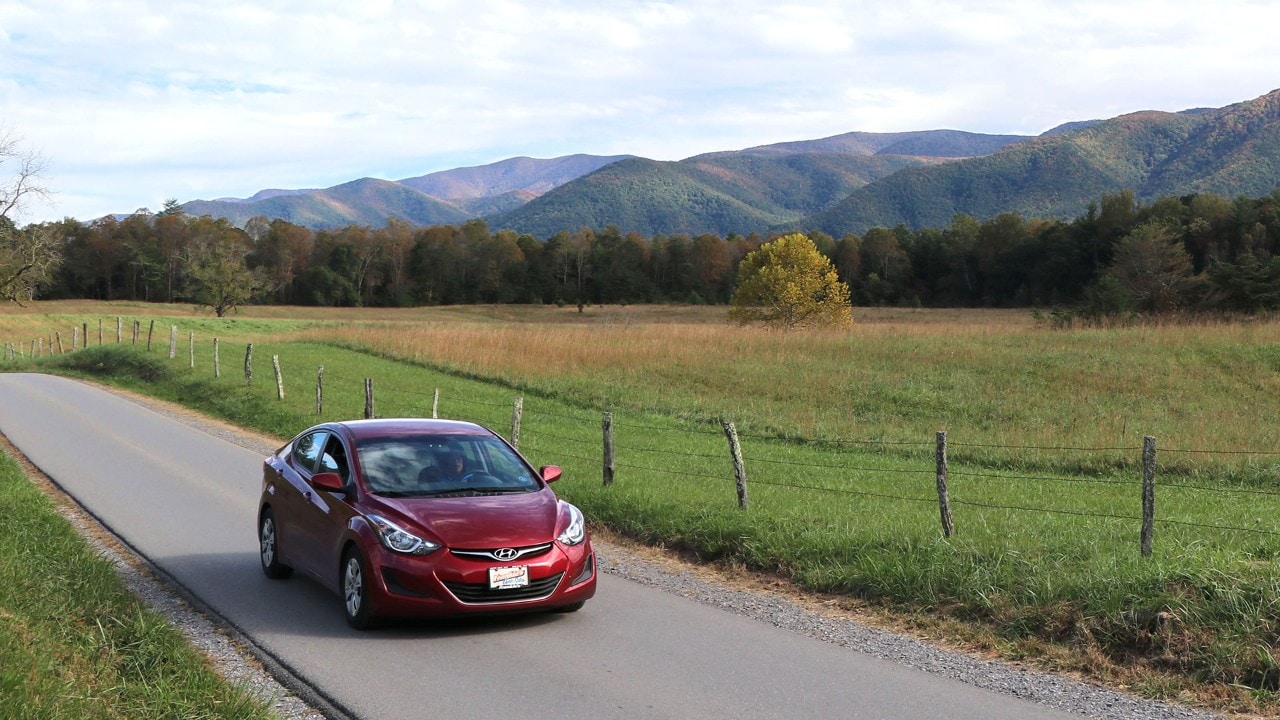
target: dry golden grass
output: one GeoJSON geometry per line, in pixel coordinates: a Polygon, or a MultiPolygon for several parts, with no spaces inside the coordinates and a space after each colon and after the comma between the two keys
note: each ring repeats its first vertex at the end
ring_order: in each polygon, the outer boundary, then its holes
{"type": "MultiPolygon", "coordinates": [[[[437,314],[410,324],[367,323],[313,329],[302,336],[347,342],[386,354],[546,391],[597,407],[623,406],[704,418],[729,417],[760,430],[807,437],[929,441],[936,430],[948,430],[956,443],[1099,448],[1140,446],[1142,435],[1157,435],[1163,448],[1269,451],[1280,437],[1268,420],[1280,406],[1280,324],[1239,322],[1096,330],[1051,331],[1037,326],[1027,312],[974,310],[859,310],[857,323],[848,329],[786,333],[727,324],[722,308],[651,308],[527,309],[506,319],[480,310],[470,316],[437,314]]],[[[1169,455],[1170,464],[1190,457],[1169,455]]]]}
{"type": "MultiPolygon", "coordinates": [[[[1042,447],[1126,448],[1115,456],[1127,462],[1145,435],[1157,436],[1162,449],[1270,452],[1280,437],[1271,421],[1280,406],[1280,322],[1202,322],[1114,329],[1050,330],[1036,324],[1029,312],[1018,310],[857,309],[854,324],[846,329],[785,332],[729,324],[724,307],[660,306],[593,307],[487,306],[394,309],[250,307],[223,321],[187,305],[62,301],[7,308],[0,316],[0,342],[50,336],[59,327],[69,345],[72,327],[88,323],[93,342],[102,319],[107,342],[114,340],[114,317],[124,316],[126,343],[132,319],[157,320],[156,342],[167,343],[169,322],[202,338],[342,341],[385,354],[552,394],[592,408],[631,408],[700,419],[731,418],[746,430],[813,438],[931,443],[934,431],[947,430],[960,453],[966,443],[1042,447]]],[[[1265,455],[1163,454],[1161,463],[1245,466],[1255,474],[1275,464],[1265,455]]],[[[1018,450],[1007,462],[1041,458],[1047,450],[1018,450]]]]}

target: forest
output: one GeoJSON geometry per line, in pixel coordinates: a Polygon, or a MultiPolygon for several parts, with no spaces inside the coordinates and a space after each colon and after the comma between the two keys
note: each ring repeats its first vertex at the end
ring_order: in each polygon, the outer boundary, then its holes
{"type": "MultiPolygon", "coordinates": [[[[734,291],[739,261],[772,236],[662,235],[647,237],[610,227],[558,233],[546,239],[488,227],[483,220],[421,228],[391,219],[382,228],[359,225],[319,232],[281,220],[255,217],[239,228],[225,220],[184,214],[172,200],[159,213],[145,211],[83,223],[72,218],[43,227],[60,240],[61,263],[37,292],[40,299],[73,298],[209,304],[210,287],[243,276],[241,303],[343,306],[405,306],[478,303],[605,304],[677,303],[726,304],[734,291]]],[[[1280,189],[1264,197],[1230,199],[1208,193],[1165,198],[1142,205],[1127,191],[1102,197],[1070,221],[1027,218],[1008,212],[983,221],[959,214],[946,227],[911,229],[902,225],[834,238],[819,232],[808,233],[850,288],[854,304],[932,307],[1012,307],[1067,308],[1079,318],[1181,311],[1264,312],[1280,306],[1280,189]]]]}

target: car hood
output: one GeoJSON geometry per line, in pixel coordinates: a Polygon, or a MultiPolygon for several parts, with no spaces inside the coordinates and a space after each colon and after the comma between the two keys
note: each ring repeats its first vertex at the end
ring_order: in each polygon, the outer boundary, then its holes
{"type": "Polygon", "coordinates": [[[548,542],[554,539],[559,512],[559,501],[552,491],[545,489],[539,492],[459,498],[379,498],[380,503],[446,546],[453,548],[481,549],[524,546],[548,542]]]}

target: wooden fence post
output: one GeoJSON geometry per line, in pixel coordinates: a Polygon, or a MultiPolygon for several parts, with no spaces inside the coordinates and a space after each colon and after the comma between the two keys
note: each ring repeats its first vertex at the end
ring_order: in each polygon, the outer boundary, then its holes
{"type": "Polygon", "coordinates": [[[323,380],[324,368],[322,365],[318,367],[316,385],[316,392],[315,396],[316,400],[316,415],[323,415],[323,380]]]}
{"type": "Polygon", "coordinates": [[[603,445],[603,485],[607,487],[613,484],[616,469],[614,449],[613,430],[613,417],[611,412],[604,412],[602,419],[603,445]]]}
{"type": "Polygon", "coordinates": [[[272,355],[272,361],[277,389],[278,400],[284,400],[285,395],[282,374],[278,355],[272,355]]]}
{"type": "Polygon", "coordinates": [[[150,353],[152,346],[152,342],[155,323],[154,319],[150,321],[147,337],[146,351],[150,353]]]}
{"type": "Polygon", "coordinates": [[[140,333],[140,321],[135,319],[133,322],[132,335],[132,344],[136,346],[137,344],[140,333]]]}
{"type": "Polygon", "coordinates": [[[72,347],[73,351],[79,347],[80,347],[80,328],[76,326],[73,326],[72,347]]]}
{"type": "Polygon", "coordinates": [[[193,371],[195,367],[195,356],[194,333],[192,330],[189,334],[189,366],[193,371]]]}
{"type": "Polygon", "coordinates": [[[177,325],[171,325],[171,329],[169,345],[169,359],[172,360],[176,358],[177,336],[177,325]]]}
{"type": "Polygon", "coordinates": [[[439,388],[435,388],[432,409],[432,418],[436,420],[439,416],[438,413],[438,409],[440,396],[440,392],[439,388]]]}
{"type": "Polygon", "coordinates": [[[81,334],[83,339],[82,349],[87,348],[89,343],[88,337],[88,326],[87,322],[82,322],[81,330],[82,330],[81,334]]]}
{"type": "Polygon", "coordinates": [[[252,384],[252,361],[253,343],[248,343],[246,349],[246,353],[244,363],[244,374],[247,386],[252,384]]]}
{"type": "Polygon", "coordinates": [[[1156,460],[1156,438],[1145,435],[1143,445],[1143,469],[1142,510],[1143,516],[1141,534],[1141,554],[1149,557],[1152,553],[1152,548],[1154,528],[1155,501],[1154,496],[1156,460]]]}
{"type": "Polygon", "coordinates": [[[514,448],[518,450],[519,446],[521,424],[523,408],[523,397],[521,396],[515,399],[513,407],[511,438],[511,443],[514,448]]]}
{"type": "Polygon", "coordinates": [[[119,316],[117,316],[116,321],[116,343],[119,344],[122,342],[122,318],[119,316]]]}
{"type": "Polygon", "coordinates": [[[58,352],[60,354],[64,354],[65,352],[60,331],[56,331],[55,334],[58,352]]]}
{"type": "Polygon", "coordinates": [[[374,389],[373,380],[370,378],[365,378],[365,404],[364,417],[367,419],[373,419],[375,416],[374,389]]]}
{"type": "Polygon", "coordinates": [[[213,365],[215,378],[220,378],[220,343],[219,338],[215,337],[213,340],[213,365]]]}
{"type": "Polygon", "coordinates": [[[954,532],[953,521],[949,499],[948,480],[947,434],[944,430],[936,433],[936,484],[939,502],[941,522],[944,537],[951,538],[954,532]]]}
{"type": "Polygon", "coordinates": [[[728,441],[735,472],[739,508],[744,509],[748,508],[747,483],[746,471],[742,456],[738,435],[734,423],[726,420],[722,420],[722,425],[728,441]]]}

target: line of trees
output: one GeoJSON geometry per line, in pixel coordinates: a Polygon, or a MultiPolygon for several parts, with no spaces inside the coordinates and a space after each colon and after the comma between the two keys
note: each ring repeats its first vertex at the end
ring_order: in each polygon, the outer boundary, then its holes
{"type": "MultiPolygon", "coordinates": [[[[491,231],[483,221],[422,228],[391,219],[383,228],[357,226],[321,231],[258,216],[239,228],[219,218],[186,216],[172,200],[163,210],[83,223],[73,219],[39,226],[59,239],[60,266],[39,287],[39,297],[198,303],[225,312],[244,302],[315,305],[382,306],[482,303],[614,304],[667,302],[727,304],[732,296],[741,260],[775,236],[659,235],[647,238],[612,227],[565,232],[543,239],[506,230],[491,231]]],[[[1280,189],[1265,197],[1229,199],[1203,193],[1139,204],[1129,191],[1107,196],[1074,220],[1028,219],[1008,213],[983,221],[959,214],[944,228],[880,228],[836,239],[819,232],[807,233],[861,305],[1026,307],[1071,306],[1082,316],[1202,309],[1252,313],[1280,308],[1280,189]]]]}

